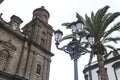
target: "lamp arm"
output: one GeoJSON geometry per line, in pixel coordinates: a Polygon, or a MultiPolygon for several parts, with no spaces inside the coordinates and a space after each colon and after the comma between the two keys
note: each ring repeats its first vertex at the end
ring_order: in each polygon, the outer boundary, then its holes
{"type": "Polygon", "coordinates": [[[72,47],[70,45],[66,45],[62,47],[60,47],[57,45],[56,44],[56,48],[65,52],[66,53],[70,54],[73,53],[72,47]]]}
{"type": "Polygon", "coordinates": [[[80,47],[79,49],[79,53],[80,51],[82,56],[83,55],[87,53],[91,53],[92,52],[84,47],[80,47]]]}

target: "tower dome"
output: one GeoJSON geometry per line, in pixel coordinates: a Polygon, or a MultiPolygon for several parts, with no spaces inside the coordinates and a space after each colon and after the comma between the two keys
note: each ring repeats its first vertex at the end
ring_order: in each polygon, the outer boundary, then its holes
{"type": "Polygon", "coordinates": [[[49,12],[43,7],[45,6],[41,6],[41,7],[34,10],[33,13],[33,19],[36,18],[36,17],[45,22],[48,22],[48,20],[50,16],[49,12]]]}

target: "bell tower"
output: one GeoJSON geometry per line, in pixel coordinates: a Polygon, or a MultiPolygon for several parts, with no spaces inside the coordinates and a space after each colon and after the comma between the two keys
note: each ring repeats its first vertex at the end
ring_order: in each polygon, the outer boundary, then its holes
{"type": "MultiPolygon", "coordinates": [[[[31,80],[49,80],[49,72],[51,59],[51,55],[52,57],[53,55],[51,52],[51,47],[52,35],[54,31],[51,25],[48,24],[48,20],[50,16],[48,11],[42,6],[43,7],[38,8],[33,11],[33,17],[31,21],[22,28],[23,32],[23,35],[24,33],[27,39],[28,37],[27,49],[28,47],[28,49],[25,54],[28,54],[26,58],[27,58],[28,62],[27,61],[26,66],[26,71],[23,71],[25,77],[30,79],[31,80]],[[28,75],[29,69],[29,65],[32,64],[33,64],[30,73],[31,71],[31,75],[28,75]],[[31,60],[31,55],[34,55],[33,59],[31,60]],[[33,62],[30,62],[28,61],[32,61],[33,62]]],[[[19,69],[22,70],[22,68],[19,69]]],[[[22,60],[21,63],[23,62],[22,60]]]]}
{"type": "Polygon", "coordinates": [[[47,49],[48,50],[52,49],[51,48],[50,45],[51,47],[52,34],[54,30],[53,30],[51,25],[48,24],[48,20],[50,16],[48,11],[43,7],[45,6],[41,6],[41,7],[34,10],[33,13],[33,17],[31,21],[30,23],[29,21],[28,25],[27,23],[25,27],[23,27],[23,33],[27,35],[25,36],[27,36],[32,40],[36,42],[41,46],[47,49]]]}

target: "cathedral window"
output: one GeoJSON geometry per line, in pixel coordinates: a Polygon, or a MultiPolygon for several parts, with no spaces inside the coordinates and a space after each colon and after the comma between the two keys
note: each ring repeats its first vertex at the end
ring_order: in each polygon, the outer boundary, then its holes
{"type": "Polygon", "coordinates": [[[45,45],[46,33],[43,31],[41,35],[42,35],[40,43],[40,46],[44,47],[45,45]]]}
{"type": "Polygon", "coordinates": [[[37,64],[36,72],[39,76],[41,72],[41,65],[37,64]]]}
{"type": "Polygon", "coordinates": [[[36,71],[36,79],[34,80],[41,80],[41,65],[39,64],[37,64],[36,71]]]}
{"type": "Polygon", "coordinates": [[[0,70],[5,70],[6,65],[9,57],[9,52],[6,50],[2,50],[0,53],[0,70]]]}
{"type": "Polygon", "coordinates": [[[120,62],[117,62],[111,66],[114,68],[114,72],[115,74],[116,80],[119,80],[120,78],[120,62]]]}

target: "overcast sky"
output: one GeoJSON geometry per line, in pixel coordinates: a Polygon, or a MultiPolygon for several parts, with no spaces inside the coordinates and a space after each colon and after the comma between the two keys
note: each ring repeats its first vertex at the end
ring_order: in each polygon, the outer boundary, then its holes
{"type": "MultiPolygon", "coordinates": [[[[13,14],[20,17],[24,22],[23,23],[21,26],[22,27],[31,20],[32,20],[32,14],[33,10],[42,6],[46,6],[44,7],[49,11],[50,15],[49,24],[53,26],[53,29],[58,30],[56,29],[60,29],[64,32],[64,36],[65,35],[70,33],[70,30],[66,30],[61,24],[65,22],[69,22],[76,21],[76,17],[75,16],[76,12],[77,12],[84,17],[85,13],[86,14],[90,15],[91,11],[97,12],[96,11],[100,8],[105,7],[103,6],[108,5],[110,6],[110,8],[108,12],[111,12],[120,11],[120,0],[3,0],[5,1],[1,4],[0,5],[0,13],[4,13],[3,14],[2,18],[6,21],[9,22],[10,20],[10,18],[13,14]]],[[[51,50],[55,55],[56,56],[52,57],[51,67],[50,74],[50,80],[73,80],[74,75],[73,70],[73,61],[71,60],[70,59],[69,55],[68,55],[62,51],[59,51],[55,48],[54,41],[53,39],[52,46],[52,50],[51,50]]],[[[78,61],[79,80],[84,80],[84,76],[82,70],[83,70],[85,65],[88,63],[89,55],[89,54],[82,56],[78,61]]]]}

